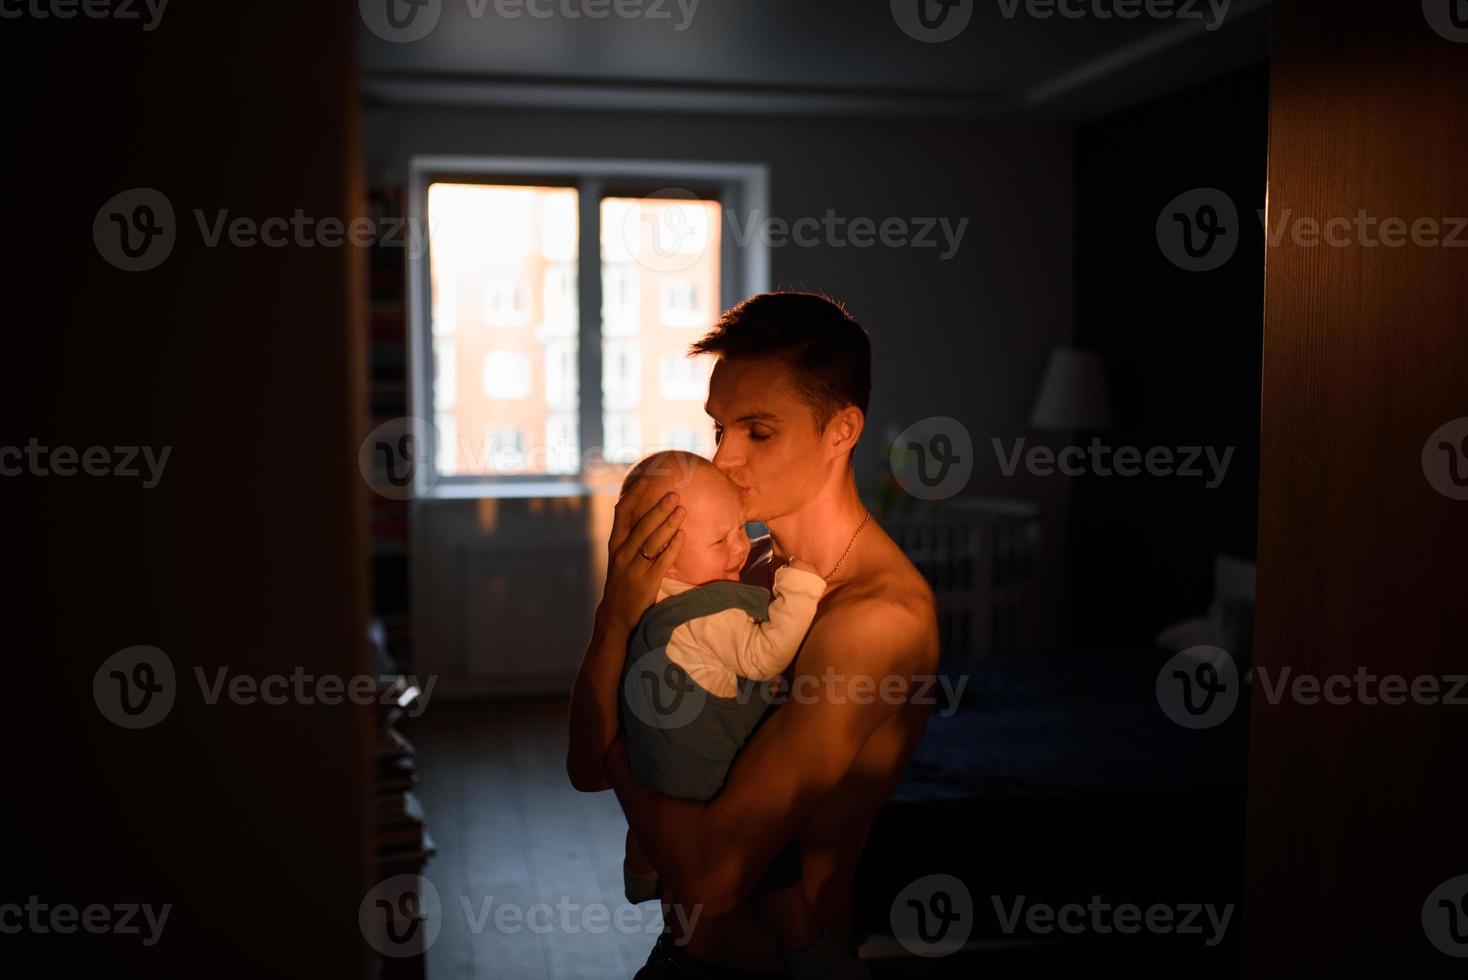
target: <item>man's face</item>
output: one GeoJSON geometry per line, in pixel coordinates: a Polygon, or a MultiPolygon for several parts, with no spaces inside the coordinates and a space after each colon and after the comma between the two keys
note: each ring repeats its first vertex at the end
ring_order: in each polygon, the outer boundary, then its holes
{"type": "Polygon", "coordinates": [[[713,370],[705,409],[714,422],[717,447],[713,462],[740,488],[746,521],[769,521],[794,511],[818,494],[833,463],[823,443],[811,406],[799,396],[782,364],[743,358],[718,360],[713,370]]]}

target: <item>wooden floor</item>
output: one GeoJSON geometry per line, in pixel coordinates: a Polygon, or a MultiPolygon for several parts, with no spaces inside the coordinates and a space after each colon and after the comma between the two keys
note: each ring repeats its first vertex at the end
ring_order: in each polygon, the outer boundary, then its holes
{"type": "MultiPolygon", "coordinates": [[[[403,724],[403,732],[418,748],[421,779],[417,791],[439,852],[425,869],[442,902],[441,930],[428,952],[428,980],[619,980],[633,977],[662,929],[657,905],[629,906],[622,897],[621,866],[626,825],[613,793],[581,794],[571,788],[564,770],[566,702],[558,701],[435,703],[421,718],[403,724]],[[502,906],[519,914],[517,919],[497,919],[502,906]],[[585,917],[589,905],[603,909],[600,919],[585,917]],[[523,918],[537,905],[532,928],[523,918]]],[[[1236,951],[1221,951],[1201,964],[1195,944],[1176,951],[1149,945],[1076,943],[1032,947],[998,948],[935,959],[872,959],[873,980],[951,980],[982,975],[991,980],[1093,975],[1104,965],[1133,980],[1219,980],[1238,976],[1236,951]]]]}
{"type": "Polygon", "coordinates": [[[622,895],[621,861],[626,825],[613,793],[580,794],[571,788],[565,772],[565,701],[523,701],[519,702],[437,703],[403,730],[418,749],[421,779],[417,791],[439,852],[425,870],[443,903],[442,930],[428,951],[428,980],[614,980],[632,977],[644,962],[662,926],[657,904],[630,907],[622,895]]]}

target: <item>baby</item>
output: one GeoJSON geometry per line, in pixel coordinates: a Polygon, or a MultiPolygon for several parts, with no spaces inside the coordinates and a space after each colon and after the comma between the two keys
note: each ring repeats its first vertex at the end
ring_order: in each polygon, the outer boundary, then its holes
{"type": "MultiPolygon", "coordinates": [[[[657,491],[676,490],[685,509],[683,547],[660,585],[657,602],[645,613],[629,639],[621,708],[631,770],[640,784],[669,796],[707,801],[719,791],[735,757],[770,708],[767,681],[779,677],[791,663],[813,619],[826,583],[811,564],[795,559],[775,572],[773,598],[765,588],[738,581],[750,548],[737,487],[707,459],[679,450],[650,454],[628,471],[621,495],[641,481],[655,481],[657,491]]],[[[792,846],[779,857],[754,892],[756,908],[779,941],[792,977],[835,977],[840,956],[801,893],[799,859],[792,846]]],[[[629,829],[624,876],[628,901],[637,903],[658,897],[658,876],[629,829]]]]}

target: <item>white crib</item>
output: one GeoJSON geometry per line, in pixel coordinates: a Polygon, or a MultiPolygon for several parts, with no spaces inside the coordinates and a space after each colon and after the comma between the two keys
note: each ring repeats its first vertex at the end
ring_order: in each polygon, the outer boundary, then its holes
{"type": "Polygon", "coordinates": [[[960,497],[938,502],[911,500],[910,509],[880,518],[881,524],[932,586],[936,598],[944,669],[954,669],[978,657],[1032,652],[1036,644],[1041,550],[1041,519],[1038,504],[1004,499],[960,497]]]}

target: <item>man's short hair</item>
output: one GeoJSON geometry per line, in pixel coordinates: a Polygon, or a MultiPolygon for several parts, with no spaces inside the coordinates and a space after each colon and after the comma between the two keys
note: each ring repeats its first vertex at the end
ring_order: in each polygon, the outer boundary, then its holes
{"type": "Polygon", "coordinates": [[[866,413],[870,397],[872,356],[870,339],[865,329],[838,303],[825,296],[807,292],[779,291],[751,296],[723,313],[710,332],[690,347],[690,354],[711,354],[729,359],[750,358],[779,360],[787,367],[798,392],[812,407],[818,429],[823,429],[835,414],[846,405],[854,405],[866,413]]]}

